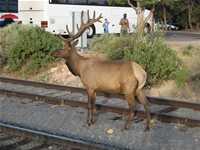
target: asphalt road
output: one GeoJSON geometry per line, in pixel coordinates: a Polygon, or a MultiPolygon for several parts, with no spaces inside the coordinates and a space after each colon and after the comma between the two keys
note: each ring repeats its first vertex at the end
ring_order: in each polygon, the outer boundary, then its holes
{"type": "Polygon", "coordinates": [[[190,33],[176,32],[167,32],[165,35],[165,39],[168,41],[196,41],[200,40],[200,33],[190,33]]]}
{"type": "MultiPolygon", "coordinates": [[[[200,33],[189,33],[179,32],[173,31],[171,32],[167,32],[165,35],[165,39],[168,41],[200,41],[200,33]]],[[[91,42],[92,38],[88,38],[87,41],[89,43],[91,42]]]]}

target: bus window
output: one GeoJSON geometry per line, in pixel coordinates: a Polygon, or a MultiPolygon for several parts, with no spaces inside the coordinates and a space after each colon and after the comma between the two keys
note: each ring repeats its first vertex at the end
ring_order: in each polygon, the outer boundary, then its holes
{"type": "Polygon", "coordinates": [[[18,12],[18,4],[17,0],[12,0],[8,1],[8,12],[18,12]]]}
{"type": "Polygon", "coordinates": [[[93,5],[106,5],[106,0],[88,0],[88,4],[93,5]]]}
{"type": "Polygon", "coordinates": [[[0,0],[0,12],[6,12],[6,0],[0,0]]]}
{"type": "Polygon", "coordinates": [[[87,4],[87,0],[81,0],[83,1],[77,0],[68,0],[68,3],[71,4],[87,4]]]}
{"type": "Polygon", "coordinates": [[[67,0],[52,0],[52,3],[61,3],[62,4],[67,3],[67,0]]]}

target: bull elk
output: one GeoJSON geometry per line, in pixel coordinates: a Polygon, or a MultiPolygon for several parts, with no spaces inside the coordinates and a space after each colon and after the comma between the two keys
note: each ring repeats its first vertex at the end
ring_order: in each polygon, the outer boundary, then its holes
{"type": "Polygon", "coordinates": [[[78,54],[75,48],[79,41],[71,42],[81,36],[88,26],[96,22],[101,22],[102,14],[100,14],[98,18],[95,19],[95,10],[91,21],[90,19],[88,10],[87,13],[87,23],[84,23],[83,18],[83,12],[82,10],[81,20],[81,24],[80,29],[77,24],[78,31],[74,36],[69,30],[67,25],[66,27],[67,31],[70,37],[68,38],[63,38],[60,34],[56,37],[61,40],[65,43],[63,47],[55,51],[50,55],[56,58],[62,58],[66,60],[65,64],[66,64],[73,75],[79,76],[83,84],[87,90],[88,100],[88,116],[86,126],[89,126],[95,122],[94,108],[95,104],[96,96],[96,91],[101,91],[109,93],[119,93],[123,92],[130,107],[130,112],[129,117],[125,125],[122,130],[127,130],[129,127],[135,111],[136,109],[136,104],[134,96],[134,93],[142,104],[143,104],[146,111],[147,121],[147,125],[146,130],[149,130],[151,128],[150,113],[150,108],[149,103],[145,96],[143,91],[143,87],[146,81],[146,73],[139,64],[129,61],[130,62],[120,61],[108,61],[103,59],[97,58],[86,58],[78,54]]]}

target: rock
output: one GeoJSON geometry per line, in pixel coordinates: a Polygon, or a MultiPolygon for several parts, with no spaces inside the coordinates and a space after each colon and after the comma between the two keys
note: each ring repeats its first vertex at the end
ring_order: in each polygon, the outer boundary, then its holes
{"type": "Polygon", "coordinates": [[[72,73],[70,72],[67,73],[68,76],[72,76],[72,73]]]}
{"type": "Polygon", "coordinates": [[[58,68],[51,68],[50,72],[52,73],[56,72],[58,68]]]}
{"type": "Polygon", "coordinates": [[[107,132],[108,134],[112,134],[114,131],[111,129],[110,128],[107,132]]]}

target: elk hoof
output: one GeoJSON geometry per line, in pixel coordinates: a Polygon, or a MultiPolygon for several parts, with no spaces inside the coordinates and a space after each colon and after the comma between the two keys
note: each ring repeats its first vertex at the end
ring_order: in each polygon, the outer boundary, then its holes
{"type": "Polygon", "coordinates": [[[95,119],[93,120],[91,120],[91,124],[94,124],[95,123],[95,119]]]}
{"type": "Polygon", "coordinates": [[[92,124],[90,123],[86,123],[86,125],[84,126],[88,127],[92,124]]]}
{"type": "Polygon", "coordinates": [[[148,131],[152,128],[147,126],[145,130],[146,131],[148,131]]]}
{"type": "Polygon", "coordinates": [[[122,132],[126,131],[123,127],[121,130],[122,132]]]}
{"type": "Polygon", "coordinates": [[[123,132],[127,130],[128,129],[124,127],[120,130],[122,131],[123,131],[123,132]]]}

